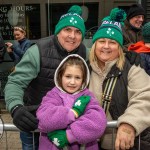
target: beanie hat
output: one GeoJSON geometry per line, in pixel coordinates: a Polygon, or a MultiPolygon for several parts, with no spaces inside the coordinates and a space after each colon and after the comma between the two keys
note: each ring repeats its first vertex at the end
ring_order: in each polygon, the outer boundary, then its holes
{"type": "Polygon", "coordinates": [[[92,40],[94,44],[94,42],[98,39],[103,38],[107,38],[117,41],[122,47],[123,43],[123,37],[122,32],[121,25],[124,25],[123,21],[126,19],[126,14],[124,10],[118,8],[114,8],[114,10],[113,8],[110,14],[111,15],[106,17],[101,21],[103,21],[101,25],[97,31],[94,35],[92,40]]]}
{"type": "Polygon", "coordinates": [[[127,20],[129,20],[134,17],[138,15],[144,15],[145,17],[145,12],[143,7],[141,6],[143,5],[138,4],[134,4],[132,5],[131,5],[129,10],[127,14],[127,20]]]}
{"type": "Polygon", "coordinates": [[[146,23],[142,28],[142,31],[143,39],[145,43],[150,43],[150,22],[146,23]]]}
{"type": "Polygon", "coordinates": [[[85,32],[85,26],[83,18],[81,17],[82,13],[82,11],[81,7],[77,5],[73,5],[68,11],[68,13],[61,16],[59,20],[59,21],[55,27],[55,32],[54,34],[56,35],[64,28],[68,26],[76,27],[77,28],[81,31],[82,35],[82,39],[84,38],[85,32]]]}

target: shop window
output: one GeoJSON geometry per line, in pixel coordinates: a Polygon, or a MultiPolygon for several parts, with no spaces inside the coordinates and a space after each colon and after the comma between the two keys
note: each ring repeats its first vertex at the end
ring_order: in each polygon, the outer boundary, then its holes
{"type": "Polygon", "coordinates": [[[14,40],[13,33],[13,27],[16,26],[22,26],[27,32],[27,37],[30,39],[37,39],[41,37],[40,28],[41,30],[40,19],[40,4],[35,4],[19,5],[6,4],[4,5],[0,5],[0,32],[5,40],[14,40]]]}

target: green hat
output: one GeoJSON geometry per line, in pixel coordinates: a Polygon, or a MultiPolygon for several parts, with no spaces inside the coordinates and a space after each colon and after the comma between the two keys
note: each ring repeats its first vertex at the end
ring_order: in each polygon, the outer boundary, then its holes
{"type": "Polygon", "coordinates": [[[77,5],[73,5],[68,11],[68,13],[61,16],[59,21],[55,27],[55,32],[54,34],[56,35],[64,28],[68,26],[76,27],[77,28],[81,31],[82,35],[82,39],[84,38],[85,32],[85,26],[83,18],[81,17],[82,13],[82,11],[81,7],[77,5]]]}
{"type": "Polygon", "coordinates": [[[150,43],[150,22],[146,23],[142,28],[142,31],[143,39],[145,43],[150,43]]]}
{"type": "Polygon", "coordinates": [[[101,25],[97,31],[94,35],[92,40],[94,44],[94,42],[98,39],[103,38],[107,38],[117,41],[122,47],[123,43],[123,37],[122,32],[121,25],[124,25],[123,21],[126,19],[126,14],[124,10],[118,8],[114,8],[114,10],[113,8],[110,14],[111,15],[106,17],[101,21],[103,21],[101,25]]]}

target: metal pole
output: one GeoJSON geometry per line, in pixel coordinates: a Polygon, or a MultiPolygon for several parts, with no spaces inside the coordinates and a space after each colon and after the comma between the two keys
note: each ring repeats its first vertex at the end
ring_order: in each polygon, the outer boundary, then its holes
{"type": "MultiPolygon", "coordinates": [[[[5,128],[2,130],[7,131],[20,131],[15,125],[7,123],[5,124],[4,122],[4,126],[3,124],[0,124],[0,129],[3,127],[5,128]]],[[[111,121],[107,122],[107,128],[116,128],[117,126],[117,121],[111,121]]],[[[38,132],[38,130],[35,130],[35,132],[38,132]]]]}

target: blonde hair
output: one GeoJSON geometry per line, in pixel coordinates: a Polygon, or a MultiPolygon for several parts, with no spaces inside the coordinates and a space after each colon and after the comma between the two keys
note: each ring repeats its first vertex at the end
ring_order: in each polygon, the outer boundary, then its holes
{"type": "MultiPolygon", "coordinates": [[[[121,70],[123,70],[124,65],[125,61],[125,57],[123,52],[123,48],[119,45],[118,49],[119,51],[119,55],[118,59],[116,63],[116,66],[121,70]]],[[[89,58],[90,64],[95,63],[96,63],[97,67],[98,65],[98,63],[100,60],[99,61],[95,53],[96,45],[95,43],[97,42],[95,42],[92,46],[92,47],[89,54],[89,58]]]]}
{"type": "Polygon", "coordinates": [[[15,28],[14,26],[14,31],[19,31],[25,34],[26,36],[26,31],[21,27],[16,26],[15,28]]]}

